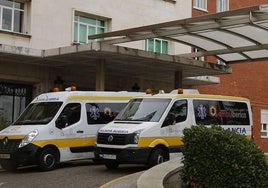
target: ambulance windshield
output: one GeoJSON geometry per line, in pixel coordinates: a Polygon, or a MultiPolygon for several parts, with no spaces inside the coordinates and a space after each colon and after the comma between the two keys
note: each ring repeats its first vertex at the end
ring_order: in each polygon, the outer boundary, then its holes
{"type": "Polygon", "coordinates": [[[143,121],[156,122],[160,120],[161,116],[162,116],[171,100],[172,99],[154,98],[144,98],[140,99],[134,99],[130,101],[127,105],[118,115],[115,119],[115,120],[120,121],[143,121]]]}
{"type": "Polygon", "coordinates": [[[45,124],[49,123],[54,117],[58,111],[62,104],[62,102],[43,102],[39,103],[33,103],[28,106],[18,119],[13,125],[28,125],[45,124]]]}

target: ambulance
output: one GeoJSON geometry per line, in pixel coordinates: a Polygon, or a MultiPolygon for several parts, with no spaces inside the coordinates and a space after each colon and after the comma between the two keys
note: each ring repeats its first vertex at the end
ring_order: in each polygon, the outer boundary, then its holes
{"type": "Polygon", "coordinates": [[[130,100],[126,107],[120,112],[114,120],[103,127],[98,131],[95,151],[95,155],[101,157],[108,169],[113,169],[117,168],[119,164],[143,164],[151,167],[175,157],[181,155],[183,130],[192,126],[204,125],[209,126],[214,125],[218,125],[228,130],[251,137],[252,117],[252,113],[249,99],[244,98],[227,96],[199,94],[198,90],[185,90],[177,89],[168,94],[158,94],[151,96],[136,97],[130,100]]]}
{"type": "Polygon", "coordinates": [[[133,96],[145,95],[145,93],[139,92],[108,92],[86,91],[61,91],[42,94],[34,99],[27,107],[15,122],[0,132],[0,165],[5,169],[9,171],[14,171],[18,167],[24,165],[39,165],[42,171],[46,171],[54,169],[58,163],[74,160],[85,159],[90,159],[97,160],[94,156],[93,148],[95,141],[97,130],[113,119],[133,96]]]}

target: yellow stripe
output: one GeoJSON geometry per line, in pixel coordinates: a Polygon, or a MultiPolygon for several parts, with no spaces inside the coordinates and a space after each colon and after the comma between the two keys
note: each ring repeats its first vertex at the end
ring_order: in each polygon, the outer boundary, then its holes
{"type": "Polygon", "coordinates": [[[138,147],[155,147],[157,145],[162,144],[160,145],[165,145],[166,147],[173,146],[183,145],[182,138],[178,137],[165,137],[161,138],[153,137],[148,137],[146,138],[140,138],[139,140],[138,147]]]}
{"type": "Polygon", "coordinates": [[[241,97],[229,96],[217,95],[201,94],[179,94],[176,96],[183,96],[193,98],[202,98],[217,99],[223,99],[238,100],[245,101],[249,101],[249,99],[241,97]]]}
{"type": "Polygon", "coordinates": [[[4,135],[0,135],[0,139],[2,139],[6,137],[8,137],[8,139],[22,139],[26,136],[24,135],[10,135],[6,136],[4,135]]]}
{"type": "Polygon", "coordinates": [[[212,99],[219,99],[232,100],[245,101],[249,101],[249,99],[241,97],[230,96],[216,95],[200,94],[179,94],[175,95],[169,94],[163,94],[165,95],[153,96],[146,96],[136,97],[139,98],[194,98],[199,99],[197,98],[212,99]]]}
{"type": "Polygon", "coordinates": [[[68,99],[71,100],[129,100],[133,97],[129,96],[69,96],[68,99]]]}
{"type": "Polygon", "coordinates": [[[66,139],[62,139],[44,140],[37,141],[31,142],[34,144],[42,148],[43,147],[47,145],[54,145],[59,148],[71,147],[88,146],[94,146],[96,139],[92,137],[93,138],[78,138],[66,139]]]}

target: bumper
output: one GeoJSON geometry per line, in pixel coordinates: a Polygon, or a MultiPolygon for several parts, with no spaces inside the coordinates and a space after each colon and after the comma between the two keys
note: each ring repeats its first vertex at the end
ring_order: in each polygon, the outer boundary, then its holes
{"type": "Polygon", "coordinates": [[[0,150],[0,161],[3,160],[7,160],[12,161],[18,165],[33,164],[37,164],[38,156],[37,154],[39,147],[36,147],[38,146],[32,144],[28,144],[28,145],[21,148],[18,148],[12,151],[0,150]]]}
{"type": "Polygon", "coordinates": [[[147,164],[148,162],[149,156],[152,149],[153,148],[131,148],[121,149],[101,148],[95,148],[94,152],[96,157],[102,158],[104,160],[115,160],[120,164],[147,164]]]}

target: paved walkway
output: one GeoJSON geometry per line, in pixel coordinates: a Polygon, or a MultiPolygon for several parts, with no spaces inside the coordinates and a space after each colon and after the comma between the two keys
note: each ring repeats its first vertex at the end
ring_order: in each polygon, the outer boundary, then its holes
{"type": "Polygon", "coordinates": [[[140,172],[125,176],[111,181],[101,186],[100,188],[165,188],[179,188],[180,182],[178,176],[179,178],[179,170],[182,165],[181,161],[181,157],[179,157],[161,164],[151,168],[145,171],[140,172]]]}
{"type": "MultiPolygon", "coordinates": [[[[181,161],[181,157],[178,157],[174,159],[161,164],[144,171],[139,172],[115,179],[99,187],[102,188],[179,188],[180,182],[178,176],[179,178],[179,170],[182,165],[181,161]]],[[[1,171],[1,167],[0,165],[0,169],[1,171]]]]}

